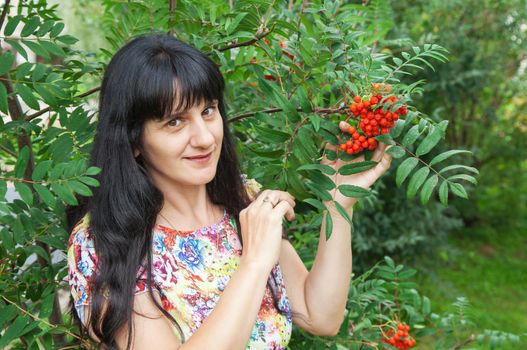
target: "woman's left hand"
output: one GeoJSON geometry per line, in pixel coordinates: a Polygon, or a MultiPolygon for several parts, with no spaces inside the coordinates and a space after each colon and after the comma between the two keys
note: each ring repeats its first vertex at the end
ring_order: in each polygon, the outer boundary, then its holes
{"type": "MultiPolygon", "coordinates": [[[[335,183],[337,187],[344,184],[357,186],[368,190],[389,168],[392,160],[392,157],[385,151],[389,146],[383,143],[379,143],[373,154],[371,160],[379,163],[376,166],[360,173],[349,175],[343,175],[337,174],[329,176],[335,183]]],[[[358,200],[357,198],[352,198],[344,196],[337,190],[335,189],[330,191],[334,201],[335,201],[342,205],[345,209],[350,210],[358,200]]],[[[338,158],[332,162],[324,155],[321,163],[329,166],[338,171],[342,166],[353,163],[365,161],[363,154],[350,161],[343,161],[338,158]]],[[[339,124],[340,129],[344,132],[346,132],[350,126],[347,122],[341,121],[339,124]]],[[[330,144],[325,147],[329,150],[337,151],[338,147],[330,144]]]]}

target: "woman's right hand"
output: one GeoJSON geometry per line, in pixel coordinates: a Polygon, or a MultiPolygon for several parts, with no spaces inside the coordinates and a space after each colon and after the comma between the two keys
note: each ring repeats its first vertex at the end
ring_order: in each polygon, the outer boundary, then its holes
{"type": "Polygon", "coordinates": [[[275,190],[263,190],[252,203],[240,212],[240,217],[241,233],[243,241],[243,249],[241,259],[242,262],[252,263],[265,268],[271,270],[278,261],[280,253],[284,217],[291,222],[295,217],[294,209],[295,205],[294,197],[287,192],[275,190]]]}

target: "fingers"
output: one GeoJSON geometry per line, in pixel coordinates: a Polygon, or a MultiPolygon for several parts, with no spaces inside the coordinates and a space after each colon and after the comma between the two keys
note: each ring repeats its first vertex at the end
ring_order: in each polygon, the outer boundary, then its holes
{"type": "Polygon", "coordinates": [[[270,206],[275,207],[279,202],[284,201],[288,202],[291,207],[295,207],[296,204],[293,196],[287,192],[283,191],[275,190],[264,190],[261,194],[260,193],[255,201],[260,205],[266,205],[270,206]]]}
{"type": "Polygon", "coordinates": [[[280,201],[272,210],[282,217],[285,216],[287,220],[292,221],[295,219],[295,214],[293,208],[288,201],[280,201]]]}

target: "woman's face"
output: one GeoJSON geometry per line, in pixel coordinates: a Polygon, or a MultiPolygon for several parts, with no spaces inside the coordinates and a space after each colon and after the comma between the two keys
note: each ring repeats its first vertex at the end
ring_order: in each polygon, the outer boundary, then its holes
{"type": "Polygon", "coordinates": [[[204,101],[185,111],[175,113],[161,121],[149,120],[144,125],[142,142],[143,146],[142,155],[145,160],[145,165],[154,181],[161,188],[173,185],[183,186],[202,185],[212,181],[215,176],[223,139],[223,122],[218,106],[218,100],[210,102],[204,101]]]}

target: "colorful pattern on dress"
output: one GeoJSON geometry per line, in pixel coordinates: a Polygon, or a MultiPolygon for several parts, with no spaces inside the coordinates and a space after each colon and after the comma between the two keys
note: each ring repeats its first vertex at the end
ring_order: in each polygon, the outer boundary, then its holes
{"type": "MultiPolygon", "coordinates": [[[[236,230],[236,223],[233,216],[225,212],[222,219],[213,225],[193,231],[179,231],[159,225],[154,228],[153,237],[153,276],[155,289],[160,292],[163,307],[176,319],[187,339],[197,330],[214,308],[231,277],[238,267],[241,254],[241,245],[236,230]]],[[[276,264],[270,279],[246,349],[285,349],[290,339],[292,327],[291,311],[280,267],[276,264]],[[274,305],[271,287],[277,298],[278,311],[274,305]]],[[[68,252],[69,281],[76,308],[80,318],[84,319],[83,310],[85,305],[89,305],[90,295],[88,283],[95,273],[97,260],[92,241],[88,233],[88,217],[85,217],[74,229],[70,238],[68,252]]],[[[145,271],[141,268],[138,272],[138,282],[135,293],[140,293],[146,290],[144,281],[145,271]]],[[[174,326],[175,335],[179,334],[174,326]]]]}

